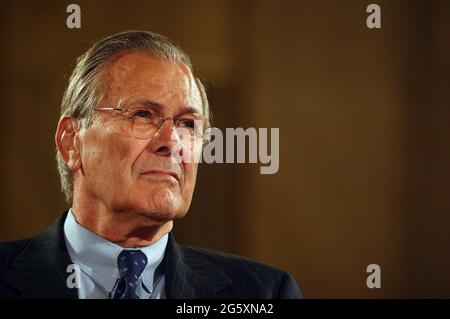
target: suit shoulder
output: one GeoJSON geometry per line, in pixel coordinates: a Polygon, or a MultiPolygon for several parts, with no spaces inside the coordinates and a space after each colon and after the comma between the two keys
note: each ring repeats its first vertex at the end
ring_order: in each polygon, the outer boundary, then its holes
{"type": "Polygon", "coordinates": [[[0,278],[4,272],[8,267],[8,266],[14,262],[24,249],[28,246],[32,239],[33,238],[27,238],[23,239],[5,242],[0,243],[0,278]]]}
{"type": "Polygon", "coordinates": [[[182,246],[182,248],[186,254],[200,256],[207,260],[216,267],[219,268],[227,273],[234,273],[239,276],[251,274],[255,275],[270,276],[275,280],[279,279],[287,273],[275,267],[269,265],[249,258],[219,251],[196,247],[186,246],[182,246]]]}
{"type": "Polygon", "coordinates": [[[195,247],[181,246],[182,252],[187,262],[190,262],[200,268],[211,267],[219,270],[224,273],[235,283],[234,288],[230,288],[231,296],[250,298],[280,298],[284,299],[297,298],[302,298],[302,294],[296,281],[290,273],[269,265],[244,257],[218,251],[195,247]]]}

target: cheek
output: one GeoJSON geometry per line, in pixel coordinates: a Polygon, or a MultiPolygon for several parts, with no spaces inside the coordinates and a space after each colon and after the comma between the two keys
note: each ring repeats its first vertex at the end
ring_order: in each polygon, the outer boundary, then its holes
{"type": "Polygon", "coordinates": [[[198,162],[201,155],[202,150],[202,145],[198,144],[194,144],[193,149],[189,149],[185,150],[185,154],[189,160],[187,162],[183,162],[185,173],[185,181],[183,187],[183,194],[185,190],[188,194],[191,193],[191,196],[195,186],[197,174],[198,166],[198,162]]]}
{"type": "Polygon", "coordinates": [[[139,154],[136,146],[135,146],[123,137],[116,134],[104,134],[92,139],[87,143],[83,157],[86,171],[86,174],[98,176],[103,183],[112,184],[112,181],[116,182],[131,174],[132,166],[139,154]]]}
{"type": "Polygon", "coordinates": [[[196,163],[186,163],[185,166],[185,172],[186,174],[185,179],[185,183],[184,181],[182,192],[184,196],[191,196],[195,186],[197,174],[198,164],[196,163]]]}

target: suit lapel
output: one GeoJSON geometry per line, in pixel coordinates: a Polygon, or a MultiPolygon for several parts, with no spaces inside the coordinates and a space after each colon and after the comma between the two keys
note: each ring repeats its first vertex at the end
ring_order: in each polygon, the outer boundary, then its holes
{"type": "Polygon", "coordinates": [[[54,223],[48,228],[46,232],[31,239],[27,246],[10,266],[3,276],[3,281],[8,285],[15,288],[18,292],[20,298],[78,298],[77,289],[69,289],[66,284],[67,278],[71,274],[66,272],[67,266],[72,263],[66,248],[64,237],[63,226],[67,213],[65,213],[54,223]]]}
{"type": "Polygon", "coordinates": [[[193,249],[180,246],[175,242],[172,234],[169,234],[169,238],[164,259],[165,276],[166,284],[166,297],[169,299],[206,299],[215,298],[219,291],[232,284],[234,282],[219,269],[213,265],[205,258],[193,249]]]}

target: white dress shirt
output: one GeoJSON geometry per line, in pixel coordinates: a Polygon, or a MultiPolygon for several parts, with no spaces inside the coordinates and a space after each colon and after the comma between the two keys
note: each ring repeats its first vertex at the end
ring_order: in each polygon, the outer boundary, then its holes
{"type": "MultiPolygon", "coordinates": [[[[78,285],[78,293],[79,299],[107,299],[113,297],[119,278],[119,271],[117,263],[117,258],[123,248],[93,233],[78,223],[71,209],[70,209],[64,224],[64,232],[66,244],[72,262],[80,267],[80,273],[78,285]]],[[[158,267],[163,259],[168,239],[168,233],[155,243],[149,246],[135,249],[139,249],[146,255],[148,262],[141,276],[136,293],[140,299],[161,299],[165,298],[165,279],[162,267],[158,267]]]]}

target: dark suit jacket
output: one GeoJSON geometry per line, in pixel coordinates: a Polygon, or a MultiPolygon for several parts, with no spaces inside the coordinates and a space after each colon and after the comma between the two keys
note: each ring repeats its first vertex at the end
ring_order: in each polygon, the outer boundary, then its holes
{"type": "MultiPolygon", "coordinates": [[[[290,274],[263,264],[241,257],[209,250],[178,245],[170,233],[166,252],[163,260],[166,284],[166,297],[183,299],[188,298],[301,298],[301,293],[294,279],[290,274]]],[[[68,265],[72,264],[65,244],[63,226],[67,213],[65,213],[42,234],[31,238],[15,241],[0,244],[0,298],[78,298],[77,288],[68,289],[66,282],[70,272],[66,272],[68,265]]]]}

